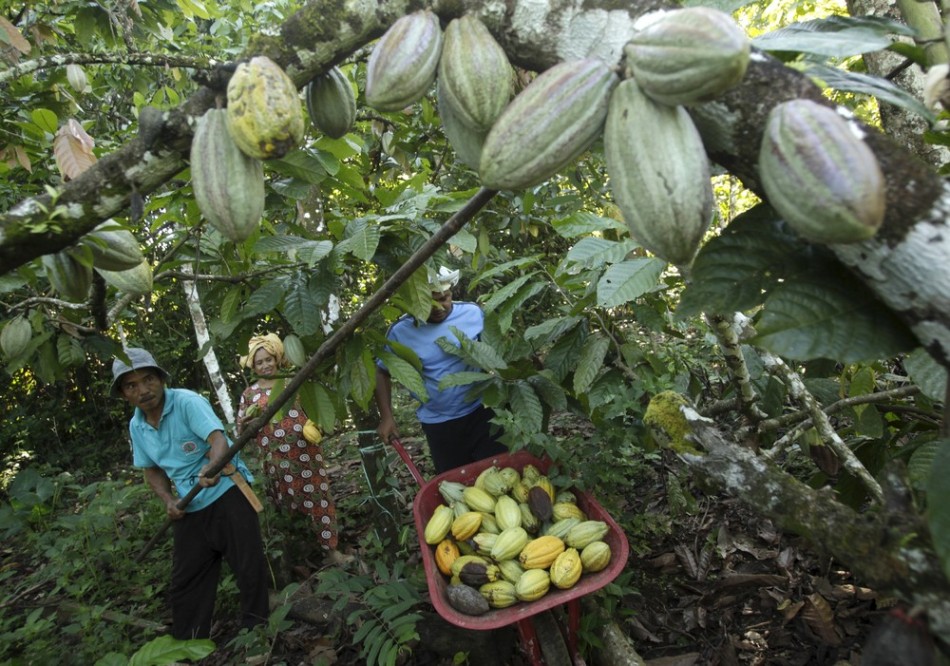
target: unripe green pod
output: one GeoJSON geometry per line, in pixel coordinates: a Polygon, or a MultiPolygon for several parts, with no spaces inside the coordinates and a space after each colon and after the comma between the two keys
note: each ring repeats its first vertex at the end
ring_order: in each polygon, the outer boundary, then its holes
{"type": "Polygon", "coordinates": [[[795,231],[808,240],[820,243],[849,243],[868,239],[874,235],[883,222],[885,213],[885,179],[875,156],[864,140],[857,124],[847,121],[833,109],[809,100],[797,99],[777,105],[769,114],[759,154],[759,168],[762,184],[770,204],[795,231]]]}
{"type": "Polygon", "coordinates": [[[320,131],[334,139],[342,138],[353,125],[356,115],[356,98],[349,80],[338,67],[333,67],[325,74],[315,78],[306,86],[305,97],[308,114],[313,125],[320,131]]]}
{"type": "Polygon", "coordinates": [[[380,111],[397,111],[419,100],[427,91],[435,79],[442,47],[442,32],[438,17],[430,10],[421,10],[399,18],[379,40],[370,55],[367,66],[365,95],[367,104],[380,111]]]}

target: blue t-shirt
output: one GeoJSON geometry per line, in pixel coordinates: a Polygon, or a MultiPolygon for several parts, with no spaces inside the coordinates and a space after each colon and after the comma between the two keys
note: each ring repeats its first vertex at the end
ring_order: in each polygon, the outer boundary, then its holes
{"type": "MultiPolygon", "coordinates": [[[[136,408],[129,425],[132,444],[133,466],[141,468],[159,467],[164,470],[175,486],[180,497],[184,497],[197,482],[199,472],[209,461],[207,455],[211,448],[206,439],[215,430],[225,431],[223,425],[206,398],[188,389],[165,388],[164,406],[157,430],[148,423],[141,409],[136,408]]],[[[200,490],[186,508],[186,512],[198,511],[212,504],[234,485],[230,478],[222,475],[217,485],[200,490]]],[[[254,478],[237,454],[231,461],[249,482],[254,478]]]]}
{"type": "MultiPolygon", "coordinates": [[[[455,302],[449,315],[443,322],[436,323],[420,322],[408,315],[403,316],[392,325],[387,333],[387,338],[411,348],[418,356],[422,365],[422,375],[429,400],[421,403],[416,413],[421,423],[440,423],[470,414],[480,406],[481,399],[469,400],[465,397],[471,386],[460,386],[439,390],[439,383],[442,378],[450,374],[463,371],[479,371],[480,369],[469,365],[459,358],[446,353],[435,342],[440,338],[444,338],[460,348],[461,344],[451,330],[452,326],[458,329],[471,339],[479,339],[484,326],[484,314],[479,306],[470,302],[455,302]]],[[[385,365],[379,362],[380,367],[385,369],[385,365]]]]}

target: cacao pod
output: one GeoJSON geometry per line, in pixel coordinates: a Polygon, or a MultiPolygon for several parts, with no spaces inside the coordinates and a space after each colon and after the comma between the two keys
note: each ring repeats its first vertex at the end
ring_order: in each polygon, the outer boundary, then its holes
{"type": "Polygon", "coordinates": [[[458,575],[463,583],[475,586],[480,585],[501,579],[501,573],[499,568],[494,564],[484,564],[477,562],[466,562],[459,570],[458,575]]]}
{"type": "Polygon", "coordinates": [[[502,477],[508,485],[509,488],[513,488],[515,484],[521,482],[521,477],[519,473],[514,467],[507,466],[500,469],[500,473],[502,477]]]}
{"type": "Polygon", "coordinates": [[[78,246],[82,248],[88,248],[92,256],[92,263],[94,267],[114,271],[120,271],[135,268],[145,259],[137,241],[132,233],[111,220],[107,220],[99,225],[92,231],[81,237],[78,246]]]}
{"type": "Polygon", "coordinates": [[[302,141],[305,127],[302,109],[296,85],[280,66],[265,56],[256,56],[238,65],[228,84],[227,91],[227,126],[235,143],[249,157],[262,160],[279,158],[285,155],[302,141]]]}
{"type": "Polygon", "coordinates": [[[541,475],[530,485],[533,487],[540,487],[547,493],[552,503],[553,503],[556,493],[553,485],[546,475],[541,475]]]}
{"type": "Polygon", "coordinates": [[[580,578],[583,570],[579,552],[576,548],[570,547],[559,554],[550,567],[550,575],[551,583],[560,589],[568,589],[574,586],[580,578]]]}
{"type": "Polygon", "coordinates": [[[460,122],[475,132],[487,132],[507,105],[514,91],[514,72],[503,49],[494,38],[484,24],[476,16],[466,15],[450,21],[446,29],[438,69],[439,86],[446,103],[460,122]]]}
{"type": "Polygon", "coordinates": [[[452,526],[453,514],[451,509],[448,506],[440,505],[435,508],[424,529],[424,539],[427,544],[434,545],[439,543],[446,538],[452,526]]]}
{"type": "Polygon", "coordinates": [[[445,539],[436,546],[435,557],[436,564],[441,573],[450,576],[452,564],[460,555],[458,547],[452,539],[445,539]]]}
{"type": "Polygon", "coordinates": [[[495,533],[490,533],[481,531],[471,537],[470,541],[474,543],[476,549],[476,553],[489,558],[499,535],[495,533]]]}
{"type": "Polygon", "coordinates": [[[812,101],[801,99],[778,104],[769,114],[759,155],[759,169],[763,187],[771,205],[803,238],[820,243],[850,243],[868,239],[874,235],[883,222],[885,213],[885,179],[875,156],[862,138],[863,134],[834,110],[812,101]]]}
{"type": "Polygon", "coordinates": [[[750,41],[729,14],[712,8],[699,6],[657,12],[657,17],[635,33],[624,49],[627,60],[634,77],[644,92],[657,102],[673,106],[680,104],[688,105],[708,101],[718,96],[741,81],[746,71],[750,56],[750,41]]]}
{"type": "Polygon", "coordinates": [[[29,321],[23,316],[17,316],[8,322],[0,332],[0,346],[6,358],[13,359],[21,355],[28,349],[32,336],[32,327],[29,321]]]}
{"type": "Polygon", "coordinates": [[[568,502],[554,502],[552,509],[552,519],[558,521],[569,517],[573,517],[582,520],[586,520],[587,516],[576,504],[568,502]]]}
{"type": "Polygon", "coordinates": [[[569,547],[577,549],[582,549],[592,542],[602,540],[609,530],[609,526],[603,521],[591,520],[586,520],[572,527],[565,538],[565,542],[569,547]]]}
{"type": "Polygon", "coordinates": [[[519,600],[527,602],[535,601],[545,595],[550,588],[551,580],[549,573],[543,569],[531,569],[526,571],[515,583],[515,594],[519,600]]]}
{"type": "Polygon", "coordinates": [[[529,490],[527,503],[535,517],[542,523],[550,521],[553,515],[553,506],[550,496],[544,488],[540,486],[532,486],[529,490]]]}
{"type": "Polygon", "coordinates": [[[522,515],[521,524],[528,532],[534,534],[542,527],[540,522],[531,510],[529,505],[525,502],[521,502],[519,505],[519,509],[522,515]]]}
{"type": "Polygon", "coordinates": [[[473,486],[469,486],[464,489],[463,494],[463,501],[474,511],[478,511],[488,513],[493,513],[496,501],[495,497],[480,488],[473,486]]]}
{"type": "Polygon", "coordinates": [[[481,514],[482,518],[480,529],[481,531],[493,534],[498,534],[501,530],[498,525],[493,513],[483,512],[478,512],[481,514]]]}
{"type": "Polygon", "coordinates": [[[504,579],[500,579],[484,584],[479,587],[479,592],[487,600],[489,605],[493,608],[505,608],[517,603],[518,599],[515,593],[514,585],[504,579]]]}
{"type": "Polygon", "coordinates": [[[306,87],[305,97],[308,114],[312,123],[318,130],[335,139],[343,137],[353,125],[356,115],[356,98],[349,80],[338,67],[333,67],[328,72],[313,79],[306,87]]]}
{"type": "Polygon", "coordinates": [[[88,297],[90,288],[92,283],[93,271],[91,267],[83,263],[67,251],[42,256],[42,263],[45,269],[47,277],[54,290],[67,300],[74,302],[85,301],[88,297]]]}
{"type": "Polygon", "coordinates": [[[511,489],[510,494],[514,499],[520,503],[527,502],[529,489],[529,485],[520,480],[514,484],[511,489]]]}
{"type": "Polygon", "coordinates": [[[600,571],[607,567],[610,561],[611,555],[611,551],[610,547],[606,542],[600,541],[592,541],[581,550],[581,561],[584,572],[592,573],[600,571]]]}
{"type": "Polygon", "coordinates": [[[431,11],[426,9],[401,17],[386,31],[373,48],[367,64],[365,95],[367,104],[380,111],[398,111],[419,100],[431,86],[435,79],[442,47],[442,33],[438,16],[431,11]]]}
{"type": "Polygon", "coordinates": [[[303,366],[307,360],[307,355],[302,342],[298,336],[294,334],[289,334],[283,339],[284,353],[285,358],[292,364],[298,367],[303,366]]]}
{"type": "Polygon", "coordinates": [[[110,271],[97,268],[95,269],[102,277],[106,283],[120,291],[135,296],[143,296],[148,294],[152,291],[153,283],[153,274],[151,266],[148,261],[143,259],[136,267],[121,271],[110,271]]]}
{"type": "Polygon", "coordinates": [[[497,467],[490,467],[480,474],[476,483],[476,487],[483,489],[491,495],[497,498],[505,494],[510,490],[510,485],[500,473],[497,467]]]}
{"type": "Polygon", "coordinates": [[[227,110],[212,109],[206,112],[198,121],[191,148],[191,172],[194,195],[199,208],[206,219],[230,241],[240,242],[248,238],[258,226],[264,211],[265,196],[263,168],[261,162],[245,154],[234,141],[227,127],[227,110]]]}
{"type": "Polygon", "coordinates": [[[529,487],[535,484],[541,475],[540,471],[535,465],[528,463],[521,470],[522,481],[529,487]]]}
{"type": "Polygon", "coordinates": [[[491,549],[490,554],[493,559],[497,561],[512,559],[518,557],[522,550],[529,540],[529,535],[521,526],[515,526],[502,531],[497,537],[491,549]]]}
{"type": "Polygon", "coordinates": [[[474,536],[479,530],[481,526],[483,517],[480,512],[470,511],[456,518],[451,522],[450,529],[453,537],[458,541],[464,541],[474,536]]]}
{"type": "Polygon", "coordinates": [[[465,485],[459,482],[455,482],[447,480],[441,480],[438,485],[438,491],[446,502],[451,505],[457,502],[462,501],[463,495],[462,495],[465,485]]]}
{"type": "Polygon", "coordinates": [[[528,542],[519,556],[519,561],[525,569],[547,569],[565,549],[565,542],[554,536],[547,535],[538,537],[528,542]]]}
{"type": "Polygon", "coordinates": [[[538,76],[513,99],[498,118],[486,137],[480,160],[479,173],[484,186],[493,189],[519,189],[534,186],[546,180],[585,151],[601,132],[606,115],[610,93],[620,80],[607,64],[595,57],[556,64],[538,76]]]}
{"type": "Polygon", "coordinates": [[[572,516],[558,520],[547,527],[543,532],[546,535],[550,535],[555,536],[561,539],[565,539],[570,529],[581,522],[581,519],[572,516]]]}
{"type": "Polygon", "coordinates": [[[451,504],[455,518],[457,518],[462,515],[472,510],[462,501],[460,500],[458,501],[452,501],[451,504]]]}
{"type": "Polygon", "coordinates": [[[454,576],[458,576],[461,570],[465,565],[473,562],[486,566],[491,563],[483,557],[472,554],[467,555],[462,555],[454,561],[451,566],[451,574],[454,576]]]}
{"type": "Polygon", "coordinates": [[[611,190],[634,240],[663,260],[679,265],[688,265],[694,257],[712,217],[713,197],[708,162],[699,133],[684,108],[658,104],[644,94],[634,80],[629,79],[622,82],[613,92],[604,132],[604,148],[611,190]]]}
{"type": "Polygon", "coordinates": [[[316,423],[309,419],[307,419],[303,427],[302,433],[306,441],[311,444],[319,444],[323,439],[323,435],[316,423]]]}
{"type": "Polygon", "coordinates": [[[506,559],[498,562],[497,565],[498,566],[503,578],[514,584],[518,582],[525,571],[517,559],[506,559]]]}
{"type": "Polygon", "coordinates": [[[476,589],[470,586],[461,583],[451,585],[446,588],[446,596],[451,606],[460,612],[469,615],[481,615],[489,611],[490,607],[486,598],[476,589]]]}
{"type": "Polygon", "coordinates": [[[516,527],[521,527],[522,515],[517,502],[507,495],[503,495],[497,498],[495,508],[495,518],[498,525],[499,529],[503,531],[509,528],[516,527]]]}
{"type": "Polygon", "coordinates": [[[77,93],[85,93],[89,87],[88,80],[84,70],[81,65],[73,64],[68,64],[66,67],[66,72],[67,80],[70,85],[77,93]]]}

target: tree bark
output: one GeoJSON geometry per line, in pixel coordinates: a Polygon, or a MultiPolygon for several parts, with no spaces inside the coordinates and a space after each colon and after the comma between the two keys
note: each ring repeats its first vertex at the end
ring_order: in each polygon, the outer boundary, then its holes
{"type": "Polygon", "coordinates": [[[682,454],[682,458],[698,478],[747,504],[751,509],[771,519],[783,529],[803,536],[821,550],[850,566],[855,575],[871,586],[885,593],[895,595],[926,610],[931,629],[945,641],[950,637],[950,584],[927,538],[928,530],[912,504],[904,481],[896,469],[888,469],[883,480],[886,502],[872,510],[859,513],[837,501],[829,489],[815,490],[744,448],[725,439],[712,422],[685,408],[684,413],[692,428],[691,439],[703,449],[704,455],[682,454]]]}
{"type": "MultiPolygon", "coordinates": [[[[891,138],[856,122],[878,159],[886,179],[887,214],[881,231],[870,241],[832,248],[837,255],[905,320],[936,361],[950,368],[950,237],[948,191],[937,172],[891,138]]],[[[125,211],[133,194],[148,195],[176,176],[185,166],[195,118],[211,106],[226,84],[228,70],[224,70],[177,110],[151,116],[153,125],[140,131],[140,136],[57,190],[55,204],[48,194],[25,199],[0,216],[0,274],[73,243],[102,220],[125,211]],[[42,223],[45,232],[32,233],[42,223]]],[[[522,0],[504,5],[461,0],[439,3],[434,8],[444,21],[468,11],[480,17],[502,44],[514,65],[541,71],[560,60],[593,55],[617,65],[639,15],[670,4],[649,0],[619,8],[609,0],[533,2],[522,0]]],[[[743,82],[717,100],[692,110],[710,158],[738,177],[746,186],[764,198],[757,172],[759,146],[769,111],[778,103],[799,97],[827,104],[819,89],[801,74],[766,55],[755,51],[743,82]]],[[[328,2],[310,2],[281,26],[278,36],[256,35],[245,55],[264,53],[283,66],[299,87],[381,34],[395,19],[417,7],[402,0],[391,0],[378,3],[334,5],[328,2]]]]}

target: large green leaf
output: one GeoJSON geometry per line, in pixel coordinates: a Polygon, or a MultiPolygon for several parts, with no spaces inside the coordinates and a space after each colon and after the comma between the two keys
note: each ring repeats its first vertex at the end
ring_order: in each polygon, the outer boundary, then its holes
{"type": "Polygon", "coordinates": [[[567,272],[576,273],[584,269],[597,269],[609,264],[620,262],[633,250],[639,247],[634,241],[627,239],[620,241],[613,241],[600,238],[588,237],[582,239],[568,251],[564,263],[567,272]]]}
{"type": "Polygon", "coordinates": [[[459,328],[449,327],[453,334],[459,342],[460,346],[446,337],[440,338],[436,341],[440,348],[448,354],[461,358],[469,364],[487,371],[506,369],[507,364],[500,352],[497,348],[482,341],[469,339],[459,328]]]}
{"type": "Polygon", "coordinates": [[[597,287],[597,293],[598,305],[604,307],[616,307],[632,301],[650,291],[657,286],[659,278],[666,266],[666,262],[659,259],[642,257],[627,260],[614,264],[607,269],[599,281],[597,287]]]}
{"type": "Polygon", "coordinates": [[[398,288],[395,301],[403,310],[420,321],[427,321],[433,306],[432,292],[428,282],[427,269],[423,266],[417,270],[398,288]]]}
{"type": "Polygon", "coordinates": [[[934,547],[941,561],[946,576],[950,578],[950,440],[945,438],[940,440],[939,447],[933,460],[927,486],[927,501],[928,507],[927,516],[934,547]]]}
{"type": "Polygon", "coordinates": [[[903,362],[904,367],[910,377],[926,396],[932,400],[942,402],[946,398],[947,382],[947,369],[936,362],[931,355],[922,348],[918,348],[906,357],[903,362]]]}
{"type": "Polygon", "coordinates": [[[584,342],[574,375],[573,382],[573,389],[575,394],[580,395],[584,394],[591,386],[601,370],[610,344],[609,338],[605,335],[598,333],[590,336],[584,342]]]}
{"type": "Polygon", "coordinates": [[[151,640],[136,651],[129,660],[129,666],[153,666],[159,664],[167,664],[184,660],[199,660],[215,651],[215,643],[208,639],[178,640],[166,635],[151,640]]]}
{"type": "Polygon", "coordinates": [[[287,285],[284,279],[280,278],[266,282],[249,296],[243,317],[255,316],[273,310],[277,304],[283,300],[287,285]]]}
{"type": "Polygon", "coordinates": [[[466,371],[448,374],[439,381],[439,389],[445,389],[460,386],[467,386],[478,383],[492,380],[495,377],[489,373],[473,371],[466,371]]]}
{"type": "Polygon", "coordinates": [[[379,225],[375,221],[371,223],[365,219],[353,220],[347,227],[345,238],[337,244],[337,250],[341,252],[347,252],[364,261],[370,261],[375,253],[381,237],[379,225]]]}
{"type": "Polygon", "coordinates": [[[509,399],[512,413],[517,415],[520,424],[524,432],[540,432],[543,424],[543,410],[541,402],[530,384],[519,380],[509,388],[509,399]]]}
{"type": "Polygon", "coordinates": [[[404,386],[411,392],[424,402],[428,400],[428,394],[425,388],[424,383],[420,374],[411,364],[392,353],[387,351],[382,351],[379,355],[380,359],[393,379],[404,386]]]}
{"type": "Polygon", "coordinates": [[[754,38],[752,44],[763,51],[781,51],[807,53],[836,58],[843,58],[886,49],[892,44],[894,34],[913,36],[914,32],[905,25],[885,18],[874,17],[835,16],[792,24],[754,38]]]}
{"type": "Polygon", "coordinates": [[[333,401],[325,387],[318,382],[311,380],[303,384],[298,392],[300,403],[308,418],[315,422],[323,433],[333,432],[336,425],[336,415],[333,401]]]}
{"type": "Polygon", "coordinates": [[[288,280],[288,288],[284,298],[283,314],[291,324],[292,328],[301,336],[308,336],[318,331],[321,323],[321,308],[323,304],[318,301],[311,290],[307,276],[302,274],[296,274],[292,280],[288,280]]]}
{"type": "Polygon", "coordinates": [[[609,230],[626,231],[627,227],[623,222],[584,211],[579,211],[565,218],[553,221],[552,225],[554,229],[560,236],[569,239],[609,230]]]}
{"type": "Polygon", "coordinates": [[[856,72],[851,72],[824,65],[814,65],[805,69],[805,73],[812,77],[822,80],[826,85],[836,90],[871,95],[881,101],[889,103],[921,116],[931,123],[936,119],[933,113],[925,107],[919,99],[893,83],[887,79],[856,72]]]}
{"type": "Polygon", "coordinates": [[[482,307],[486,313],[490,313],[506,301],[522,287],[522,286],[536,275],[532,272],[521,276],[509,282],[495,292],[484,302],[482,307]]]}
{"type": "Polygon", "coordinates": [[[765,303],[764,310],[756,325],[757,335],[752,342],[781,356],[798,360],[826,358],[850,363],[889,357],[912,348],[916,343],[914,337],[892,312],[883,305],[866,289],[861,289],[855,284],[844,284],[828,275],[813,275],[780,286],[774,290],[765,303]]]}
{"type": "Polygon", "coordinates": [[[283,158],[267,161],[268,168],[284,175],[312,185],[320,183],[328,176],[320,160],[302,149],[298,149],[291,152],[283,158]]]}
{"type": "Polygon", "coordinates": [[[578,316],[554,317],[546,320],[540,324],[529,327],[524,334],[525,339],[540,344],[547,344],[559,338],[565,333],[577,327],[585,318],[578,316]]]}

